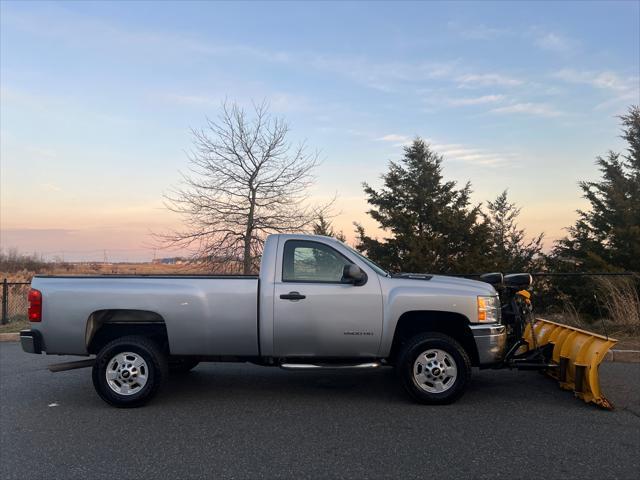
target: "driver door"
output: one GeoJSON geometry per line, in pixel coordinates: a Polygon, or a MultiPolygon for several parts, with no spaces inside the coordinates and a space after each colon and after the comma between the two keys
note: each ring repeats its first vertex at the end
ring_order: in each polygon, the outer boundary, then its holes
{"type": "Polygon", "coordinates": [[[381,339],[383,307],[381,289],[377,274],[365,266],[354,261],[327,244],[317,241],[290,239],[280,246],[279,260],[282,264],[274,285],[274,354],[283,357],[377,357],[381,339]],[[343,267],[352,263],[357,265],[368,275],[364,285],[356,286],[343,280],[343,267]]]}

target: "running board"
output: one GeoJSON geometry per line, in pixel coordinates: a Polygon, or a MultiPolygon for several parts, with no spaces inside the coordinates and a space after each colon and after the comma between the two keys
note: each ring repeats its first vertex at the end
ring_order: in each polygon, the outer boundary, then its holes
{"type": "Polygon", "coordinates": [[[81,368],[92,367],[95,362],[95,358],[91,358],[93,359],[89,359],[77,361],[54,364],[49,365],[48,368],[51,372],[58,372],[81,368]]]}
{"type": "Polygon", "coordinates": [[[353,364],[314,364],[292,363],[284,363],[279,366],[282,368],[288,370],[310,370],[325,369],[329,370],[344,369],[374,369],[380,367],[382,363],[376,362],[367,362],[369,363],[353,364]]]}

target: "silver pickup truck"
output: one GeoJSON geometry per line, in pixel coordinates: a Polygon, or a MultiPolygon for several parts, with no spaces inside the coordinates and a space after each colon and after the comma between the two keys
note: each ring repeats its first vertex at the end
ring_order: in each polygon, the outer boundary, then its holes
{"type": "Polygon", "coordinates": [[[330,368],[368,369],[394,365],[406,390],[417,401],[430,404],[450,403],[461,396],[468,382],[472,366],[489,367],[502,361],[506,340],[505,326],[501,324],[499,300],[495,289],[488,283],[444,276],[417,274],[391,275],[349,246],[330,237],[280,234],[267,237],[259,276],[177,276],[171,275],[35,276],[29,296],[30,330],[21,331],[21,343],[25,352],[92,357],[76,364],[93,367],[93,382],[99,396],[110,404],[121,407],[142,405],[154,396],[170,372],[187,372],[201,362],[246,362],[295,370],[330,368]]]}

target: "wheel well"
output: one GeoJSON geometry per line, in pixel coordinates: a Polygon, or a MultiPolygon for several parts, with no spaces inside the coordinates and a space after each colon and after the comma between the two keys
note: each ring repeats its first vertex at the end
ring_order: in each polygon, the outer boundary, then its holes
{"type": "Polygon", "coordinates": [[[106,344],[119,337],[131,335],[140,335],[154,339],[161,348],[168,350],[168,336],[164,319],[158,314],[152,311],[120,309],[116,310],[100,310],[93,313],[88,317],[85,340],[88,353],[95,354],[106,344]]]}
{"type": "Polygon", "coordinates": [[[405,342],[417,334],[428,332],[439,332],[450,336],[459,342],[468,354],[474,366],[478,365],[479,361],[478,353],[474,338],[470,328],[468,327],[469,321],[464,315],[452,312],[432,311],[411,311],[403,314],[398,320],[395,331],[389,358],[391,363],[395,363],[395,360],[405,342]]]}

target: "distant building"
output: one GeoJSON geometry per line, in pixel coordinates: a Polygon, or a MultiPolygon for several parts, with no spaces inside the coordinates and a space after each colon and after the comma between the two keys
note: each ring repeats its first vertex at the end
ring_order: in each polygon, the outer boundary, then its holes
{"type": "Polygon", "coordinates": [[[151,262],[154,264],[171,265],[180,265],[188,263],[188,260],[185,259],[181,257],[167,257],[169,258],[163,258],[155,259],[151,262]]]}

